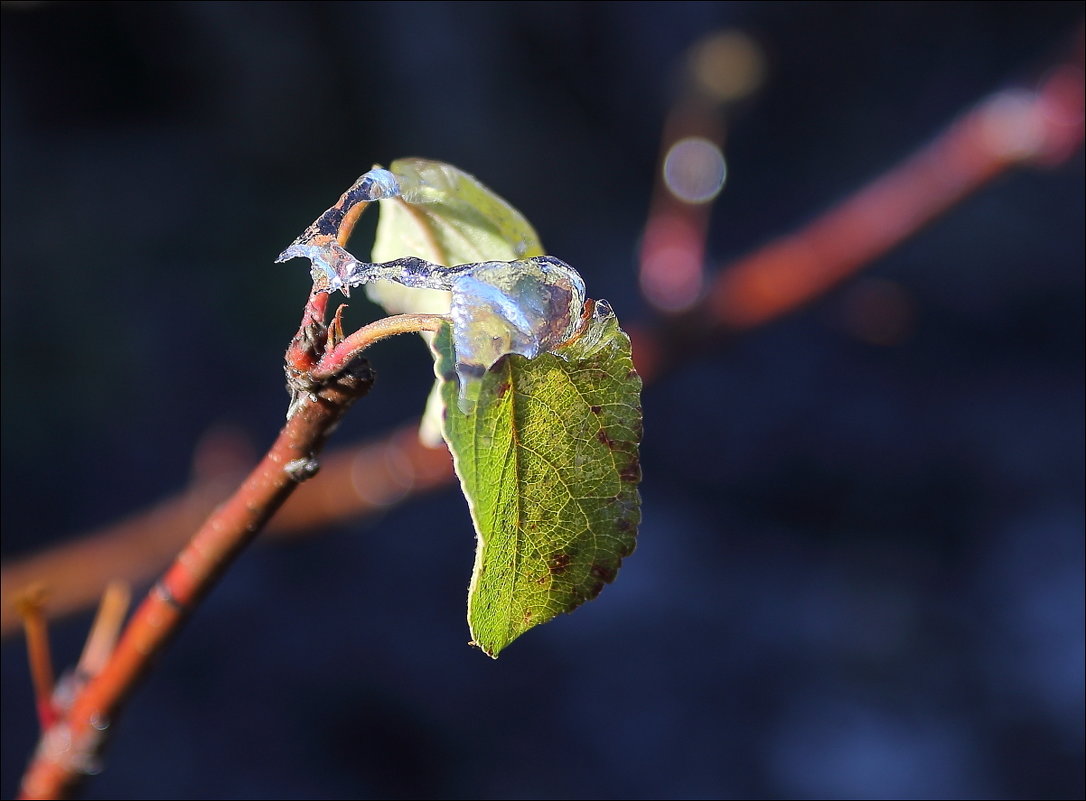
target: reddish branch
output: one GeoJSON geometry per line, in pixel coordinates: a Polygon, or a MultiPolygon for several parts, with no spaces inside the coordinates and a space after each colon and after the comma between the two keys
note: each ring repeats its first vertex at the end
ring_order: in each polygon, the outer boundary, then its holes
{"type": "MultiPolygon", "coordinates": [[[[300,399],[270,450],[234,495],[208,518],[139,606],[104,667],[78,691],[69,709],[60,710],[61,718],[46,729],[22,782],[21,795],[26,798],[64,798],[95,763],[104,731],[144,671],[219,576],[301,482],[317,473],[317,457],[328,435],[350,405],[369,390],[373,377],[365,360],[356,360],[332,378],[319,384],[303,385],[301,376],[294,379],[300,399]]],[[[314,320],[302,328],[319,326],[314,320]]]]}
{"type": "Polygon", "coordinates": [[[739,332],[764,325],[812,301],[919,232],[924,226],[1009,169],[1025,164],[1056,165],[1071,157],[1082,144],[1084,80],[1080,63],[1062,65],[1051,72],[1036,91],[1012,90],[996,92],[960,117],[915,154],[801,228],[722,268],[701,301],[681,317],[668,319],[650,328],[631,330],[636,367],[648,383],[666,365],[672,366],[716,335],[739,332]]]}
{"type": "MultiPolygon", "coordinates": [[[[40,594],[25,594],[20,608],[28,639],[43,732],[36,752],[23,778],[20,794],[23,798],[64,798],[96,764],[105,731],[149,665],[243,548],[259,533],[297,486],[319,472],[318,454],[348,408],[369,391],[374,378],[361,352],[378,340],[400,333],[437,330],[446,317],[438,315],[401,315],[371,324],[343,338],[340,307],[330,327],[324,324],[329,296],[313,291],[307,302],[300,326],[285,355],[285,367],[292,398],[285,425],[269,451],[232,496],[209,516],[147,595],[117,641],[116,634],[127,604],[127,590],[115,586],[106,596],[82,658],[76,686],[54,691],[40,594]]],[[[348,209],[337,232],[341,245],[346,241],[366,202],[348,209]]]]}
{"type": "MultiPolygon", "coordinates": [[[[1078,65],[1066,65],[1053,71],[1036,92],[998,92],[956,121],[919,152],[803,228],[723,268],[700,305],[677,325],[695,325],[700,338],[712,331],[741,330],[764,324],[813,299],[888,251],[993,178],[1020,163],[1056,164],[1073,154],[1083,141],[1083,76],[1078,65]]],[[[48,615],[66,614],[94,603],[111,577],[140,581],[157,571],[211,507],[226,494],[222,484],[202,484],[124,522],[3,567],[0,628],[5,636],[19,626],[12,603],[15,593],[36,580],[49,585],[48,615]]],[[[420,446],[410,425],[370,442],[340,451],[327,458],[319,479],[305,486],[272,523],[271,531],[296,532],[366,515],[412,495],[451,482],[453,474],[447,452],[420,446]]],[[[638,369],[649,382],[676,356],[670,321],[656,328],[631,330],[638,369]]],[[[323,319],[324,307],[307,310],[308,319],[323,319]]],[[[310,304],[326,304],[328,295],[317,295],[310,304]]],[[[303,352],[299,368],[314,364],[303,352]]]]}
{"type": "Polygon", "coordinates": [[[1052,74],[1038,91],[1010,90],[993,95],[953,123],[926,147],[799,231],[769,244],[722,273],[713,288],[703,313],[717,325],[740,331],[766,323],[817,297],[844,278],[877,259],[1008,168],[1023,162],[1056,163],[1071,155],[1083,139],[1082,101],[1083,83],[1081,70],[1066,66],[1052,74]]]}

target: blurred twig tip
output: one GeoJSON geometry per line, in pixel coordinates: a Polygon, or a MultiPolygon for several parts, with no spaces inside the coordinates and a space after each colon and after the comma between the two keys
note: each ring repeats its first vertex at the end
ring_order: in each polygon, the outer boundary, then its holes
{"type": "Polygon", "coordinates": [[[33,582],[18,590],[13,595],[12,604],[20,618],[25,622],[34,617],[42,616],[49,594],[47,586],[44,582],[33,582]]]}

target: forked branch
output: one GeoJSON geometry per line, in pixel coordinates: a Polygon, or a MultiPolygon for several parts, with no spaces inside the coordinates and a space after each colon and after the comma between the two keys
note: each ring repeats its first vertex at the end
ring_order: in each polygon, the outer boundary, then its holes
{"type": "Polygon", "coordinates": [[[55,798],[67,796],[82,777],[94,768],[104,732],[145,670],[243,547],[250,542],[293,490],[320,469],[317,459],[327,437],[349,407],[371,388],[373,377],[367,362],[357,357],[325,380],[294,389],[300,400],[269,451],[233,496],[208,518],[139,606],[104,666],[78,690],[69,708],[56,710],[58,717],[46,728],[21,785],[22,798],[55,798]]]}

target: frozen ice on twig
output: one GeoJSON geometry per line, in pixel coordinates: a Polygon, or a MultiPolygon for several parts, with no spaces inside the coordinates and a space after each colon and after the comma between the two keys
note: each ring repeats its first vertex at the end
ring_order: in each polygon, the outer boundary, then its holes
{"type": "Polygon", "coordinates": [[[472,405],[478,379],[502,356],[513,353],[532,358],[544,352],[553,350],[571,338],[578,329],[585,300],[585,284],[576,270],[557,258],[546,256],[508,262],[494,261],[443,267],[412,256],[376,264],[357,261],[336,244],[326,252],[314,252],[313,246],[301,246],[293,254],[312,258],[316,269],[328,270],[333,274],[326,292],[339,288],[347,289],[378,280],[388,280],[413,288],[448,290],[451,294],[450,314],[460,387],[461,408],[466,411],[472,405]],[[351,261],[344,269],[345,260],[338,250],[351,261]]]}
{"type": "Polygon", "coordinates": [[[357,179],[347,191],[342,194],[335,205],[324,212],[289,246],[277,257],[276,262],[283,262],[295,257],[304,257],[310,259],[314,288],[318,291],[330,292],[338,290],[348,292],[346,275],[359,262],[339,244],[338,239],[344,220],[353,208],[359,204],[402,196],[406,180],[383,168],[375,167],[357,179]]]}
{"type": "Polygon", "coordinates": [[[376,167],[364,174],[357,181],[353,188],[357,187],[361,200],[372,201],[391,198],[400,196],[402,192],[400,182],[395,174],[383,168],[376,167]]]}
{"type": "Polygon", "coordinates": [[[555,257],[541,256],[507,262],[487,261],[446,267],[412,256],[381,263],[369,263],[358,260],[337,241],[344,218],[357,203],[402,196],[410,203],[421,188],[405,185],[401,177],[379,167],[366,173],[277,258],[281,262],[298,256],[310,259],[315,291],[331,293],[385,279],[412,288],[443,290],[451,292],[450,318],[460,387],[460,407],[467,412],[474,404],[482,375],[505,354],[519,354],[529,358],[558,348],[578,332],[586,297],[584,282],[575,269],[555,257]]]}

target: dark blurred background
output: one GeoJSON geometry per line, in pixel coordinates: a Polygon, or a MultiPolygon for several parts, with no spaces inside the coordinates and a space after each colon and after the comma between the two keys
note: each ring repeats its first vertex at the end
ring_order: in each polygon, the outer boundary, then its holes
{"type": "MultiPolygon", "coordinates": [[[[1056,169],[1020,171],[1001,178],[851,282],[803,311],[707,351],[646,390],[640,547],[597,601],[523,637],[495,663],[468,646],[463,609],[474,544],[464,501],[453,487],[307,539],[258,545],[242,557],[135,694],[85,798],[359,798],[1082,797],[1084,733],[1083,460],[1083,155],[1056,169]],[[892,337],[870,337],[853,310],[890,285],[903,313],[892,337]]],[[[239,430],[261,448],[272,439],[287,405],[280,362],[309,287],[303,264],[273,265],[273,257],[368,166],[411,154],[446,160],[476,175],[526,213],[551,252],[572,263],[627,322],[650,315],[635,280],[638,247],[658,167],[661,132],[688,48],[714,30],[741,29],[764,48],[766,81],[729,119],[727,183],[713,210],[707,248],[714,266],[791,229],[917,147],[970,103],[1012,81],[1032,85],[1075,36],[1082,4],[445,3],[2,3],[3,368],[3,556],[11,559],[120,518],[185,486],[196,446],[209,430],[239,430]]],[[[376,435],[422,406],[432,374],[423,348],[405,338],[374,350],[379,384],[336,434],[334,446],[376,435]]],[[[11,797],[37,734],[24,647],[18,636],[3,642],[3,796],[11,797]]],[[[52,627],[57,662],[76,661],[90,613],[52,627]]],[[[377,313],[356,297],[357,322],[377,313]]]]}

